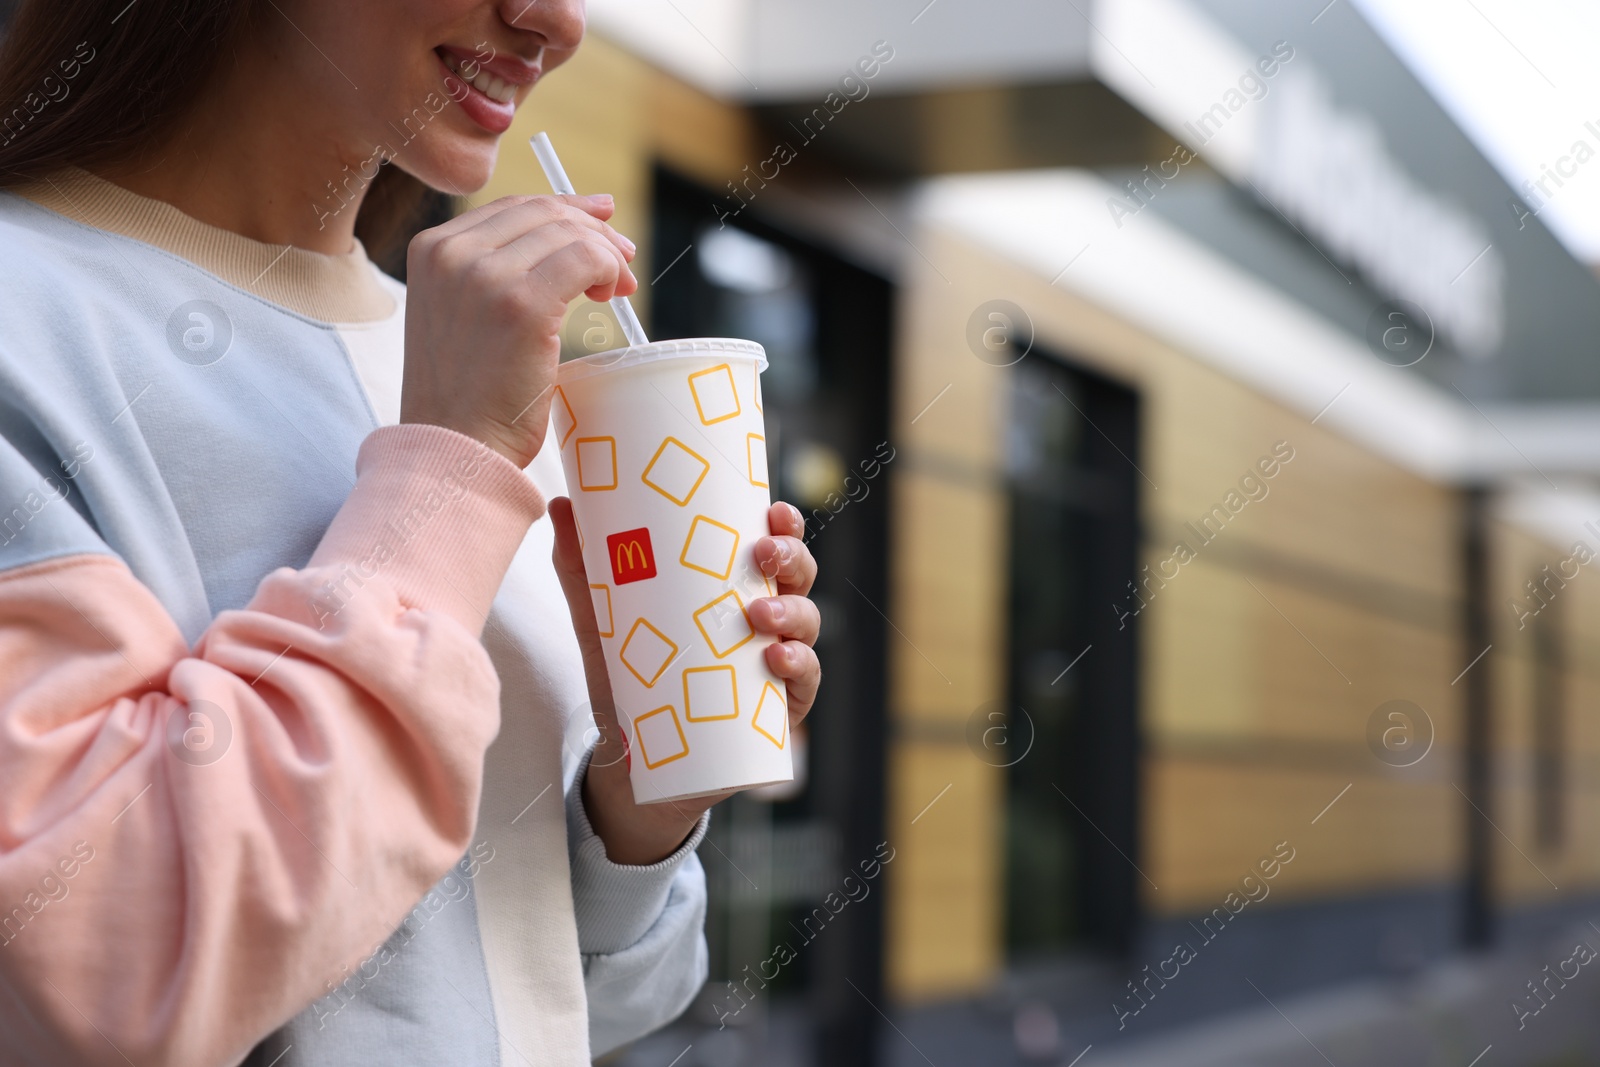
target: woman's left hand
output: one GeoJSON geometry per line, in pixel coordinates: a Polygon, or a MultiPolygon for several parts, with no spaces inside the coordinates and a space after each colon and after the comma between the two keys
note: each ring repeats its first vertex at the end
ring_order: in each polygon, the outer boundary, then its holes
{"type": "MultiPolygon", "coordinates": [[[[578,637],[599,738],[582,786],[586,812],[610,859],[617,864],[646,865],[666,858],[683,843],[706,810],[738,791],[687,800],[645,805],[635,805],[626,761],[627,741],[616,716],[606,664],[568,498],[551,500],[549,511],[555,528],[554,560],[578,637]]],[[[753,630],[779,638],[764,651],[769,669],[786,683],[790,731],[806,717],[814,702],[821,678],[820,662],[813,647],[820,631],[820,612],[808,597],[817,573],[816,561],[803,541],[804,525],[800,511],[787,503],[775,503],[767,510],[770,535],[759,539],[753,547],[755,563],[775,585],[779,595],[753,600],[746,609],[753,630]]]]}

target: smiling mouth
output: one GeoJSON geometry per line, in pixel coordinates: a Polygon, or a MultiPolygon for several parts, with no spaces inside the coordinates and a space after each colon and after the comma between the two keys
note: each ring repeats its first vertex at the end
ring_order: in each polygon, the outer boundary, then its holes
{"type": "Polygon", "coordinates": [[[464,82],[497,103],[505,104],[512,103],[516,97],[517,86],[491,74],[473,59],[463,59],[441,49],[435,51],[445,65],[464,82]],[[468,77],[469,70],[474,76],[468,77]]]}

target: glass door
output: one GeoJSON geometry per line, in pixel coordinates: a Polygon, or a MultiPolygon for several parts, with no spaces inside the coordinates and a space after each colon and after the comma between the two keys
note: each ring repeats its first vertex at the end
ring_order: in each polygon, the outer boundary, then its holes
{"type": "Polygon", "coordinates": [[[1035,349],[1012,368],[1006,448],[1010,525],[1010,578],[1007,723],[1006,945],[1015,962],[1047,960],[1078,948],[1123,949],[1132,937],[1137,893],[1129,857],[1136,855],[1137,744],[1135,620],[1116,611],[1136,570],[1138,528],[1137,401],[1132,391],[1044,356],[1035,349]]]}

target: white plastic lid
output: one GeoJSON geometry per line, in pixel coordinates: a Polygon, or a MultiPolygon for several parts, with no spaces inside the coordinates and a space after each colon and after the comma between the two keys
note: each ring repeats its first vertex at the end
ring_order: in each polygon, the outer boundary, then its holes
{"type": "Polygon", "coordinates": [[[760,371],[766,370],[768,365],[763,346],[752,341],[730,338],[692,338],[651,342],[644,345],[611,350],[564,362],[558,367],[558,383],[567,383],[607,372],[633,367],[643,363],[672,358],[726,355],[756,360],[760,371]]]}

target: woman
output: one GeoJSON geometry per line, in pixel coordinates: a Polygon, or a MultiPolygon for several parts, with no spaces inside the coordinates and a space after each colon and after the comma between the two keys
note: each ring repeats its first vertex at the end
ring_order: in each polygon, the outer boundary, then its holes
{"type": "MultiPolygon", "coordinates": [[[[608,226],[609,197],[508,197],[421,233],[408,247],[408,290],[378,273],[362,249],[401,223],[423,185],[457,195],[484,185],[517,105],[580,44],[580,0],[24,0],[0,60],[0,557],[0,1062],[38,1064],[580,1064],[680,1013],[704,978],[704,877],[693,854],[713,801],[634,807],[558,459],[545,442],[560,323],[570,300],[633,293],[632,243],[608,226]]],[[[797,511],[779,503],[754,554],[781,594],[749,606],[796,721],[810,708],[819,680],[811,560],[797,511]]]]}

